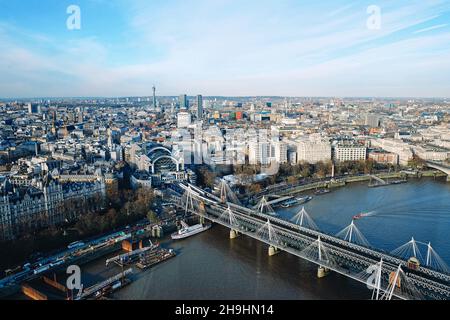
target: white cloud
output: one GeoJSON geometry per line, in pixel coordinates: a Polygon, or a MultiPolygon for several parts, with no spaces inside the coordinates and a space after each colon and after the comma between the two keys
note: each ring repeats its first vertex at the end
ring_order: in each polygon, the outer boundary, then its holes
{"type": "Polygon", "coordinates": [[[436,25],[426,28],[418,30],[412,33],[417,34],[433,30],[443,28],[447,26],[447,24],[439,24],[441,25],[436,25]]]}
{"type": "Polygon", "coordinates": [[[425,96],[445,94],[444,84],[449,84],[449,57],[448,34],[431,37],[418,37],[423,32],[416,32],[416,37],[388,40],[394,34],[435,18],[445,9],[439,0],[431,7],[430,2],[418,1],[399,7],[394,7],[388,2],[382,2],[382,30],[374,32],[366,28],[366,8],[358,3],[324,11],[308,8],[302,10],[290,9],[295,1],[258,1],[258,6],[250,1],[245,3],[227,0],[212,1],[200,0],[178,2],[176,7],[165,1],[162,7],[155,7],[155,2],[136,1],[125,10],[130,17],[130,37],[133,43],[124,43],[123,47],[130,48],[129,59],[112,64],[110,58],[119,44],[105,44],[97,37],[69,40],[60,43],[45,35],[46,49],[34,46],[41,36],[28,31],[0,28],[0,72],[8,77],[8,85],[0,88],[0,96],[36,96],[44,95],[75,96],[150,95],[152,83],[156,83],[160,94],[177,94],[183,92],[222,95],[412,95],[419,94],[425,96]],[[25,47],[13,39],[16,32],[27,35],[30,45],[25,47]],[[141,60],[135,62],[130,58],[139,55],[141,60]]]}

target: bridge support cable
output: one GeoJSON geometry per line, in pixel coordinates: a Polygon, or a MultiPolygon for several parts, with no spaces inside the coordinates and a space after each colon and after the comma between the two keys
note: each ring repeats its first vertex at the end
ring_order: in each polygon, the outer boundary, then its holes
{"type": "Polygon", "coordinates": [[[301,251],[300,255],[302,255],[314,261],[322,267],[333,266],[335,269],[338,265],[335,260],[331,256],[327,247],[323,242],[319,235],[318,239],[313,242],[307,247],[301,251]]]}
{"type": "Polygon", "coordinates": [[[406,273],[402,271],[402,267],[400,264],[397,268],[390,264],[386,264],[382,258],[378,263],[371,265],[365,270],[357,274],[356,278],[366,283],[369,290],[372,290],[372,300],[391,300],[395,295],[395,297],[407,300],[415,300],[424,298],[420,291],[418,289],[408,277],[406,273]]]}
{"type": "Polygon", "coordinates": [[[303,206],[302,209],[290,220],[292,221],[296,224],[302,227],[303,227],[317,231],[319,230],[317,226],[313,220],[309,215],[303,206]]]}
{"type": "Polygon", "coordinates": [[[355,224],[353,220],[350,225],[338,233],[337,232],[336,237],[340,238],[351,243],[353,243],[367,247],[370,247],[370,243],[368,241],[360,231],[355,224]]]}
{"type": "Polygon", "coordinates": [[[376,270],[375,279],[374,289],[372,295],[372,300],[379,300],[381,287],[382,279],[382,269],[383,261],[382,258],[376,270]]]}
{"type": "Polygon", "coordinates": [[[222,203],[226,204],[228,201],[238,205],[242,205],[241,204],[238,198],[234,192],[231,189],[227,183],[224,179],[221,179],[220,184],[220,198],[222,203]]]}
{"type": "Polygon", "coordinates": [[[281,240],[279,236],[277,234],[270,221],[271,220],[267,220],[267,224],[266,222],[261,228],[256,231],[256,235],[265,240],[276,247],[283,245],[281,240]]]}
{"type": "Polygon", "coordinates": [[[411,300],[420,300],[425,299],[421,293],[413,283],[408,278],[407,274],[402,270],[402,266],[400,264],[396,271],[392,271],[389,275],[389,284],[381,298],[385,300],[392,300],[393,296],[400,296],[406,299],[411,300]]]}
{"type": "Polygon", "coordinates": [[[369,266],[363,271],[356,274],[355,277],[360,281],[366,284],[368,289],[372,290],[372,294],[371,299],[374,300],[380,300],[381,297],[387,286],[387,281],[384,276],[385,270],[383,269],[384,265],[384,260],[382,259],[375,264],[369,266]]]}
{"type": "Polygon", "coordinates": [[[228,208],[225,210],[223,212],[220,216],[219,219],[228,223],[231,229],[236,229],[240,226],[235,216],[235,215],[229,205],[228,208]]]}
{"type": "Polygon", "coordinates": [[[206,211],[205,207],[205,203],[201,199],[197,199],[195,193],[189,185],[186,190],[181,199],[181,204],[185,211],[186,216],[190,211],[194,212],[202,218],[204,218],[206,211]]]}
{"type": "Polygon", "coordinates": [[[408,260],[413,257],[417,259],[418,259],[419,262],[423,263],[424,261],[416,241],[413,237],[409,242],[392,251],[391,252],[392,255],[396,256],[405,260],[408,260]]]}
{"type": "Polygon", "coordinates": [[[264,214],[268,214],[273,216],[277,216],[276,215],[275,211],[268,202],[266,196],[263,196],[259,203],[256,206],[256,210],[261,213],[264,214]]]}
{"type": "Polygon", "coordinates": [[[185,209],[185,213],[186,215],[189,211],[190,210],[194,210],[194,207],[192,191],[191,187],[189,186],[187,190],[185,192],[182,198],[182,202],[184,205],[185,209]]]}
{"type": "Polygon", "coordinates": [[[432,269],[443,272],[448,273],[450,273],[450,269],[446,263],[444,261],[436,252],[432,247],[430,242],[429,244],[428,242],[427,247],[426,266],[432,269]]]}
{"type": "Polygon", "coordinates": [[[400,266],[396,269],[398,270],[394,273],[391,273],[389,281],[390,282],[388,287],[387,289],[381,298],[385,300],[392,300],[392,298],[394,291],[396,288],[397,287],[401,288],[400,272],[402,272],[401,266],[400,266]]]}

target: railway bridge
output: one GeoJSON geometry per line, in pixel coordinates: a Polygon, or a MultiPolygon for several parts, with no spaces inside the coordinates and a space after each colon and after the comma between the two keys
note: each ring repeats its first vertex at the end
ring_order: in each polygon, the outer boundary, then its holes
{"type": "Polygon", "coordinates": [[[337,235],[330,235],[320,231],[304,208],[290,221],[266,213],[262,210],[250,209],[230,200],[236,198],[228,188],[222,187],[220,197],[189,184],[181,186],[185,193],[174,199],[179,207],[187,212],[198,215],[202,221],[206,219],[230,229],[230,239],[243,235],[256,239],[268,245],[268,255],[274,255],[282,250],[318,265],[318,277],[324,277],[330,272],[336,272],[354,280],[365,284],[371,290],[373,299],[434,299],[445,300],[450,299],[450,274],[447,266],[434,250],[431,245],[420,242],[413,239],[401,247],[391,252],[385,252],[371,247],[369,243],[358,229],[354,221],[337,235]],[[419,248],[422,244],[427,248],[426,259],[422,258],[419,248]]]}

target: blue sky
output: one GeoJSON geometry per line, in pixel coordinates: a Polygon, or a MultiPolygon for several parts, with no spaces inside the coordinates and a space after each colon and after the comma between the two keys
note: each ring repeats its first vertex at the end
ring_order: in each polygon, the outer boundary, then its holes
{"type": "Polygon", "coordinates": [[[0,0],[0,97],[79,96],[127,96],[150,95],[152,84],[156,84],[159,95],[193,94],[216,95],[344,96],[450,97],[450,1],[433,0],[343,1],[258,0],[27,0],[0,0]],[[81,30],[67,30],[67,7],[74,4],[81,8],[81,30]],[[376,30],[367,28],[367,7],[376,4],[381,10],[381,28],[376,30]]]}

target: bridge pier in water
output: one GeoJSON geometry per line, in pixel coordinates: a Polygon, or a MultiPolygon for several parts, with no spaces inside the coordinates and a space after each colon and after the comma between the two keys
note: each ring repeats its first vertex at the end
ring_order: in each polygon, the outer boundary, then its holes
{"type": "Polygon", "coordinates": [[[317,272],[317,277],[319,278],[323,278],[327,276],[329,274],[330,270],[324,267],[320,266],[319,265],[317,272]]]}
{"type": "Polygon", "coordinates": [[[230,239],[235,239],[239,236],[238,231],[231,229],[230,232],[230,236],[229,234],[230,239]]]}
{"type": "Polygon", "coordinates": [[[279,253],[279,251],[276,247],[272,246],[269,246],[268,250],[268,254],[269,256],[273,256],[279,253]]]}

